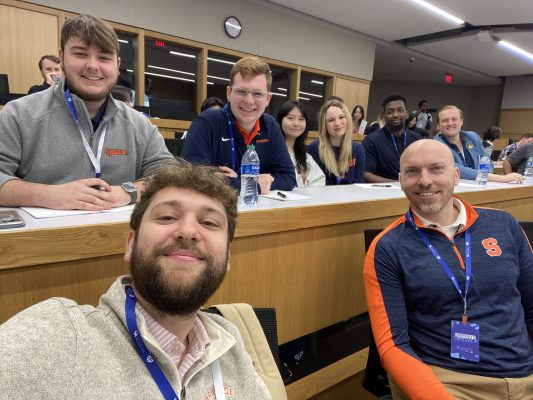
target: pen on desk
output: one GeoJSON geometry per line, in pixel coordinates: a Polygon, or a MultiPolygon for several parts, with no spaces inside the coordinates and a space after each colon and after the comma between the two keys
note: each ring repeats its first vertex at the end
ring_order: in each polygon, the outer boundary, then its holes
{"type": "Polygon", "coordinates": [[[276,194],[280,197],[284,199],[288,198],[287,197],[284,193],[278,191],[276,194]]]}
{"type": "Polygon", "coordinates": [[[393,187],[393,185],[389,184],[374,184],[370,187],[393,187]]]}

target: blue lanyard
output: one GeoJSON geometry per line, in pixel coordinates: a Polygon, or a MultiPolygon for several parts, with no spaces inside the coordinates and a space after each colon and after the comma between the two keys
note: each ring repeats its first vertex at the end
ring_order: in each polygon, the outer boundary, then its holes
{"type": "Polygon", "coordinates": [[[224,106],[222,110],[225,114],[228,125],[228,132],[230,136],[230,141],[232,153],[232,169],[233,171],[239,173],[236,169],[236,161],[235,138],[235,129],[230,107],[229,103],[224,106]]]}
{"type": "MultiPolygon", "coordinates": [[[[152,354],[146,346],[139,332],[135,314],[136,300],[135,294],[132,286],[127,286],[126,291],[125,313],[128,330],[137,350],[137,351],[158,387],[166,400],[180,400],[152,354]]],[[[211,364],[215,391],[215,398],[218,400],[226,400],[222,375],[219,360],[217,359],[211,364]]]]}
{"type": "Polygon", "coordinates": [[[132,287],[130,286],[126,288],[126,297],[125,310],[127,327],[138,353],[164,397],[166,400],[180,400],[153,356],[146,346],[139,332],[135,314],[136,298],[132,287]]]}
{"type": "Polygon", "coordinates": [[[415,225],[411,212],[412,211],[408,211],[406,218],[413,227],[419,237],[429,249],[437,260],[442,268],[446,273],[463,301],[464,308],[463,315],[463,322],[466,322],[467,299],[467,295],[469,288],[472,275],[471,270],[471,256],[470,235],[469,228],[465,232],[465,258],[466,266],[465,265],[466,272],[464,295],[458,284],[457,280],[447,264],[440,255],[420,228],[415,225]]]}
{"type": "Polygon", "coordinates": [[[103,147],[105,137],[107,129],[107,123],[104,124],[98,145],[96,157],[93,153],[91,148],[81,129],[78,116],[73,101],[71,94],[70,89],[65,90],[65,96],[69,110],[77,126],[86,152],[95,170],[95,174],[96,178],[101,178],[101,167],[100,163],[103,147]]]}
{"type": "MultiPolygon", "coordinates": [[[[397,146],[397,142],[396,144],[397,138],[391,133],[390,132],[390,136],[393,144],[395,148],[397,154],[400,159],[400,157],[401,155],[397,146]]],[[[402,154],[406,147],[407,134],[405,128],[403,132],[404,136],[404,141],[402,154]]]]}

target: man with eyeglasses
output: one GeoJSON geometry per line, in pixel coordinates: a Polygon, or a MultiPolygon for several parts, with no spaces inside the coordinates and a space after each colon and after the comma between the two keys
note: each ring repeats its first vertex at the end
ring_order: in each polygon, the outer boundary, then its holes
{"type": "Polygon", "coordinates": [[[226,88],[228,103],[221,109],[209,109],[204,111],[192,124],[187,135],[181,156],[194,163],[217,166],[221,172],[228,176],[233,187],[240,189],[240,172],[241,160],[249,144],[253,144],[260,160],[260,173],[258,181],[261,194],[266,194],[271,190],[291,190],[297,185],[293,166],[279,126],[273,117],[264,113],[272,96],[270,90],[272,81],[271,72],[268,64],[256,57],[244,57],[233,66],[230,75],[230,85],[226,88]]]}

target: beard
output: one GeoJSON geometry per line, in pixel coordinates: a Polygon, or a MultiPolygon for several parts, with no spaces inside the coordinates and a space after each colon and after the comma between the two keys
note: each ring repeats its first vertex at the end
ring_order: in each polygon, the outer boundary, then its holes
{"type": "Polygon", "coordinates": [[[398,124],[386,123],[386,125],[387,129],[391,132],[396,132],[403,131],[403,130],[405,126],[405,121],[402,121],[402,122],[398,124]]]}
{"type": "MultiPolygon", "coordinates": [[[[227,251],[223,259],[215,260],[213,256],[202,253],[191,241],[179,240],[173,245],[158,248],[148,255],[139,245],[135,236],[130,264],[132,278],[135,289],[141,296],[145,300],[162,313],[170,315],[188,315],[197,311],[211,296],[217,290],[224,278],[227,268],[227,251]],[[174,274],[170,274],[158,261],[158,257],[176,250],[186,250],[203,259],[207,263],[202,271],[196,276],[192,278],[188,276],[183,281],[174,274]]],[[[175,271],[182,271],[188,275],[193,271],[183,271],[189,267],[175,266],[175,271]]]]}

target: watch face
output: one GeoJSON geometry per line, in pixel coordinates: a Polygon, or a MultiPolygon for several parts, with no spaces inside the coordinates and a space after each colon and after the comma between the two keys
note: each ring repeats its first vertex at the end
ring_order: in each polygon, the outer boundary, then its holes
{"type": "Polygon", "coordinates": [[[136,189],[135,185],[131,182],[126,182],[121,184],[122,187],[125,191],[130,192],[135,191],[136,189]]]}
{"type": "Polygon", "coordinates": [[[231,38],[235,38],[239,36],[242,30],[242,27],[240,21],[235,17],[232,16],[225,19],[224,28],[226,32],[231,38]]]}

